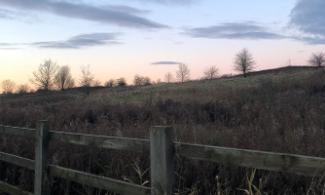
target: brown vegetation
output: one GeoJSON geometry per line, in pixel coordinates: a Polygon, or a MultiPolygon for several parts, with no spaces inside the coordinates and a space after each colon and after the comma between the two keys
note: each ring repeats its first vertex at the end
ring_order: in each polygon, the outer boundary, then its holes
{"type": "MultiPolygon", "coordinates": [[[[223,146],[302,154],[325,157],[325,151],[323,145],[325,123],[325,74],[322,69],[289,68],[262,74],[252,75],[248,78],[234,77],[219,79],[188,82],[182,85],[172,84],[163,84],[140,87],[93,89],[88,97],[78,89],[45,93],[39,92],[34,94],[3,96],[0,103],[0,123],[10,125],[30,127],[34,127],[39,119],[49,119],[51,129],[57,130],[132,137],[148,137],[149,128],[154,125],[173,125],[177,130],[177,139],[184,142],[199,143],[223,146]]],[[[243,193],[242,189],[247,189],[253,184],[258,187],[261,192],[271,194],[296,194],[313,193],[318,194],[324,192],[322,178],[308,178],[263,171],[252,172],[247,169],[186,160],[178,157],[177,161],[175,193],[184,194],[226,194],[243,193]]],[[[148,178],[148,154],[124,153],[113,151],[104,151],[97,148],[80,148],[53,142],[51,146],[51,161],[64,166],[134,182],[140,184],[151,185],[145,182],[148,178]]],[[[31,186],[30,173],[2,163],[0,166],[2,179],[27,189],[31,186]]],[[[1,150],[33,158],[33,147],[27,147],[32,141],[19,138],[2,137],[0,144],[1,150]]],[[[71,194],[104,194],[93,189],[72,184],[71,194]]],[[[54,194],[64,194],[65,182],[56,179],[53,185],[54,194]]]]}

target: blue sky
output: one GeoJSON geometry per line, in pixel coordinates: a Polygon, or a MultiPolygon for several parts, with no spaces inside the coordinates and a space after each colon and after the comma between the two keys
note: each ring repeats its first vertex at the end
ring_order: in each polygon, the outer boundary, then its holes
{"type": "Polygon", "coordinates": [[[236,0],[110,0],[0,0],[0,22],[1,26],[0,47],[0,80],[11,79],[21,83],[28,82],[33,72],[43,60],[50,58],[60,65],[70,65],[76,78],[79,76],[81,66],[89,64],[93,72],[99,80],[104,81],[111,78],[126,77],[130,82],[135,74],[149,76],[154,79],[163,78],[166,72],[175,72],[177,66],[174,62],[182,62],[189,65],[192,79],[199,78],[207,67],[214,65],[218,66],[220,74],[233,73],[233,67],[234,55],[242,48],[248,48],[255,58],[257,70],[287,65],[289,58],[293,64],[305,64],[311,53],[321,51],[325,42],[325,15],[323,11],[325,4],[322,0],[275,0],[271,1],[251,0],[242,1],[236,0]]]}

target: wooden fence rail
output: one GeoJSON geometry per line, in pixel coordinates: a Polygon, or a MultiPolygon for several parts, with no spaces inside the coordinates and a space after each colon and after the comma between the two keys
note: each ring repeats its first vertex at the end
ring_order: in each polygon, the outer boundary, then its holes
{"type": "MultiPolygon", "coordinates": [[[[56,177],[97,188],[122,194],[130,194],[141,195],[145,194],[160,195],[172,195],[174,177],[173,170],[175,153],[187,158],[191,159],[207,161],[230,165],[254,168],[264,170],[286,172],[308,176],[316,176],[325,173],[325,158],[313,157],[300,155],[231,148],[203,145],[174,142],[174,130],[169,127],[153,127],[150,132],[150,139],[143,139],[107,136],[78,133],[73,133],[54,131],[50,131],[46,121],[40,121],[38,129],[23,128],[0,125],[0,135],[9,135],[26,137],[35,139],[35,160],[29,159],[6,153],[0,151],[0,161],[8,163],[34,171],[35,171],[34,190],[34,195],[47,195],[50,191],[49,183],[50,177],[56,177]],[[110,178],[70,169],[47,163],[47,148],[49,141],[58,141],[81,146],[94,145],[100,148],[108,149],[136,151],[143,152],[150,152],[151,180],[151,187],[141,186],[110,178]]],[[[16,195],[31,195],[32,193],[24,191],[16,187],[0,181],[0,191],[16,195]]]]}

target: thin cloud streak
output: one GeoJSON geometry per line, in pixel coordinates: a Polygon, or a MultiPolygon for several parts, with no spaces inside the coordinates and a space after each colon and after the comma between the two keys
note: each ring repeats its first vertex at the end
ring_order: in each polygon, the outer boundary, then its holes
{"type": "Polygon", "coordinates": [[[38,42],[32,43],[30,44],[41,48],[47,48],[68,49],[80,49],[86,47],[96,46],[114,44],[121,44],[116,39],[119,34],[117,33],[95,33],[91,34],[83,34],[76,36],[70,38],[70,39],[63,41],[56,41],[38,42]]]}
{"type": "Polygon", "coordinates": [[[16,9],[46,12],[70,18],[81,19],[115,25],[134,28],[153,29],[167,28],[167,26],[153,21],[137,15],[134,13],[140,11],[133,8],[133,10],[129,7],[116,7],[112,6],[108,8],[101,8],[86,4],[79,4],[61,1],[41,0],[1,0],[0,5],[16,9]],[[128,9],[128,11],[124,10],[128,9]]]}
{"type": "Polygon", "coordinates": [[[248,39],[252,40],[267,39],[282,39],[287,38],[286,36],[275,33],[270,32],[265,29],[264,27],[251,23],[223,23],[223,24],[211,26],[206,27],[192,28],[185,30],[184,34],[186,34],[192,37],[197,38],[221,39],[248,39]]]}
{"type": "Polygon", "coordinates": [[[151,65],[177,65],[182,64],[182,62],[174,61],[158,61],[156,62],[152,62],[151,65]]]}
{"type": "Polygon", "coordinates": [[[63,49],[82,49],[88,47],[100,46],[105,45],[110,45],[123,44],[117,39],[119,35],[120,37],[120,33],[93,33],[89,34],[83,34],[75,36],[72,37],[66,40],[60,41],[45,41],[41,42],[25,43],[0,43],[0,49],[7,49],[11,47],[27,46],[31,46],[41,48],[63,49]]]}
{"type": "MultiPolygon", "coordinates": [[[[164,5],[188,5],[198,2],[198,0],[197,1],[193,0],[132,0],[135,1],[146,3],[154,3],[164,5]]],[[[129,1],[131,0],[127,0],[129,1]]]]}

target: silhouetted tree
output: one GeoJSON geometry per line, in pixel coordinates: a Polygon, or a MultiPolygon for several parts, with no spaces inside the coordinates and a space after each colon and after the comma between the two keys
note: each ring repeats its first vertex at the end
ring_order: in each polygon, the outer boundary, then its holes
{"type": "Polygon", "coordinates": [[[90,66],[88,65],[86,66],[82,66],[81,69],[81,73],[80,86],[83,87],[91,87],[94,81],[94,77],[90,70],[90,66]]]}
{"type": "Polygon", "coordinates": [[[151,83],[151,79],[148,77],[144,77],[143,80],[143,85],[145,86],[153,84],[151,83]]]}
{"type": "Polygon", "coordinates": [[[17,93],[20,94],[24,94],[28,93],[30,89],[28,85],[26,84],[22,84],[18,86],[17,89],[17,93]]]}
{"type": "Polygon", "coordinates": [[[70,67],[68,66],[63,66],[61,67],[60,67],[55,77],[55,83],[60,90],[64,90],[68,88],[72,88],[74,85],[74,81],[71,74],[70,67]]]}
{"type": "Polygon", "coordinates": [[[254,61],[252,56],[246,48],[245,48],[239,52],[236,56],[235,61],[235,70],[239,71],[244,75],[242,76],[246,77],[248,72],[252,71],[254,68],[253,66],[255,62],[254,61]]]}
{"type": "Polygon", "coordinates": [[[39,88],[39,89],[48,91],[53,85],[54,83],[54,78],[56,74],[58,67],[55,63],[50,60],[46,60],[43,64],[40,64],[38,70],[33,72],[33,77],[35,77],[31,79],[31,82],[39,88]]]}
{"type": "Polygon", "coordinates": [[[107,87],[111,88],[115,86],[115,81],[112,79],[108,80],[105,84],[105,87],[107,87]]]}
{"type": "Polygon", "coordinates": [[[10,94],[14,92],[15,84],[13,81],[9,80],[5,80],[3,81],[2,82],[2,88],[3,94],[10,94]]]}
{"type": "Polygon", "coordinates": [[[325,53],[321,52],[317,53],[313,53],[309,61],[309,63],[313,66],[319,67],[319,68],[325,65],[325,53]]]}
{"type": "Polygon", "coordinates": [[[135,75],[134,80],[133,82],[135,86],[139,86],[142,85],[142,77],[138,75],[135,75]]]}
{"type": "Polygon", "coordinates": [[[127,84],[125,78],[120,78],[116,80],[116,82],[117,86],[122,87],[126,86],[127,84]]]}
{"type": "Polygon", "coordinates": [[[188,80],[189,80],[190,76],[190,71],[187,65],[183,64],[179,64],[179,68],[176,73],[176,75],[178,79],[181,83],[183,83],[188,80]]]}
{"type": "Polygon", "coordinates": [[[144,77],[139,75],[135,75],[134,80],[134,85],[137,86],[142,86],[151,85],[151,81],[149,77],[144,77]]]}
{"type": "Polygon", "coordinates": [[[99,87],[102,86],[101,81],[97,80],[96,79],[93,83],[94,88],[95,87],[99,87]]]}
{"type": "Polygon", "coordinates": [[[207,79],[211,79],[209,80],[217,78],[218,74],[218,68],[217,70],[216,66],[212,66],[208,68],[207,68],[204,73],[204,78],[207,79]]]}
{"type": "Polygon", "coordinates": [[[173,81],[173,77],[172,73],[169,72],[165,74],[165,82],[170,83],[173,81]]]}

